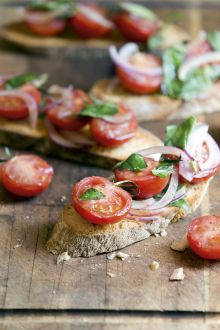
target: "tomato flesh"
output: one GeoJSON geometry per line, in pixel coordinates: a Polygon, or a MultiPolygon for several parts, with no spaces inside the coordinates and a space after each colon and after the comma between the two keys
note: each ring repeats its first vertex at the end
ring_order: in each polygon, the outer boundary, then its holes
{"type": "Polygon", "coordinates": [[[42,192],[48,187],[52,180],[53,174],[53,170],[52,166],[48,164],[45,160],[35,155],[23,155],[17,156],[6,162],[2,165],[1,172],[1,179],[4,186],[7,190],[15,195],[19,196],[28,197],[36,196],[42,192]]]}
{"type": "Polygon", "coordinates": [[[188,229],[187,238],[189,244],[192,251],[201,257],[207,259],[220,259],[220,217],[214,216],[203,216],[193,220],[190,224],[188,229]]]}
{"type": "MultiPolygon", "coordinates": [[[[99,22],[89,18],[88,16],[80,12],[76,12],[76,13],[72,18],[70,23],[71,23],[74,33],[75,33],[80,37],[85,39],[94,38],[100,38],[108,34],[112,31],[112,28],[104,25],[99,22]]],[[[91,11],[97,12],[99,14],[105,16],[103,9],[98,6],[90,6],[88,5],[91,11]]]]}
{"type": "MultiPolygon", "coordinates": [[[[143,94],[147,93],[148,94],[153,93],[159,90],[162,82],[162,76],[160,75],[149,76],[137,74],[135,73],[129,72],[121,67],[117,66],[116,70],[119,78],[124,86],[133,92],[143,94]]],[[[129,61],[134,67],[148,69],[157,68],[161,66],[161,62],[155,55],[141,53],[137,53],[131,57],[129,61]]]]}
{"type": "MultiPolygon", "coordinates": [[[[137,120],[134,114],[132,112],[130,120],[124,122],[120,124],[110,123],[105,121],[101,119],[96,118],[91,120],[91,133],[94,140],[100,145],[110,147],[115,147],[124,143],[129,140],[135,136],[137,128],[137,120]]],[[[123,105],[119,105],[119,114],[131,113],[131,110],[127,108],[123,105]]]]}
{"type": "Polygon", "coordinates": [[[137,196],[134,196],[140,199],[144,199],[152,197],[160,193],[167,185],[169,181],[170,177],[170,175],[169,175],[165,178],[161,178],[152,174],[152,170],[160,163],[150,158],[145,158],[145,160],[148,166],[145,170],[137,172],[128,170],[125,170],[115,169],[114,174],[115,174],[115,178],[117,182],[119,181],[128,180],[133,181],[138,186],[139,192],[137,196]]]}
{"type": "Polygon", "coordinates": [[[47,112],[47,116],[50,121],[58,128],[68,130],[79,130],[88,123],[88,119],[82,119],[77,117],[77,116],[83,107],[85,103],[91,102],[90,101],[86,94],[81,90],[74,90],[73,93],[74,106],[70,114],[63,116],[66,110],[63,104],[53,103],[49,104],[49,109],[47,112]]]}
{"type": "Polygon", "coordinates": [[[116,17],[115,22],[122,35],[129,41],[144,42],[151,36],[155,33],[156,33],[159,27],[159,23],[156,21],[148,20],[132,15],[128,13],[122,13],[116,17]]]}
{"type": "Polygon", "coordinates": [[[131,195],[121,188],[117,187],[107,179],[102,177],[94,176],[92,177],[87,177],[78,182],[73,188],[72,193],[72,203],[75,210],[85,219],[90,222],[94,224],[110,224],[118,222],[124,218],[127,214],[131,208],[132,200],[131,195]],[[104,198],[97,200],[80,200],[80,198],[83,194],[88,188],[93,188],[98,190],[102,192],[105,196],[104,198]]]}
{"type": "MultiPolygon", "coordinates": [[[[4,118],[12,120],[23,119],[29,116],[29,111],[26,105],[26,104],[21,98],[13,96],[0,96],[0,116],[4,117],[4,118]]],[[[37,105],[39,106],[41,99],[41,93],[32,85],[28,84],[23,86],[20,89],[25,92],[26,92],[31,95],[34,99],[37,105]]]]}

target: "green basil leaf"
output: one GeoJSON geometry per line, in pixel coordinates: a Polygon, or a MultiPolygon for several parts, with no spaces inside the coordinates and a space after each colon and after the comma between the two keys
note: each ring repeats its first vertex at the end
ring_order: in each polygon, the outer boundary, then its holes
{"type": "Polygon", "coordinates": [[[105,102],[97,100],[93,102],[95,103],[90,104],[86,104],[84,108],[80,111],[80,116],[83,116],[95,118],[102,118],[105,116],[112,116],[118,113],[118,107],[115,103],[105,102]]]}
{"type": "Polygon", "coordinates": [[[181,208],[182,209],[186,212],[188,212],[190,208],[190,206],[187,201],[183,198],[182,198],[178,200],[170,203],[169,206],[171,206],[172,208],[172,206],[181,208]]]}
{"type": "Polygon", "coordinates": [[[212,31],[214,32],[209,32],[207,35],[207,39],[210,44],[211,44],[212,48],[216,51],[220,51],[220,31],[212,31]]]}
{"type": "Polygon", "coordinates": [[[151,21],[157,20],[157,16],[149,9],[144,6],[138,4],[130,3],[120,3],[120,7],[124,10],[134,15],[147,20],[153,20],[151,21]]]}
{"type": "Polygon", "coordinates": [[[27,83],[32,83],[35,87],[39,87],[44,84],[47,80],[48,79],[48,75],[47,74],[43,74],[38,76],[33,74],[28,73],[24,73],[16,76],[6,81],[5,86],[6,89],[12,89],[20,87],[27,83]]]}
{"type": "Polygon", "coordinates": [[[161,34],[160,33],[156,33],[158,34],[155,34],[151,37],[148,39],[147,43],[148,49],[152,52],[156,52],[160,49],[162,44],[163,44],[163,38],[161,34]]]}
{"type": "Polygon", "coordinates": [[[181,147],[179,148],[184,149],[187,143],[188,139],[189,136],[193,128],[196,123],[196,118],[193,116],[192,116],[188,118],[187,119],[177,126],[167,126],[166,130],[165,145],[172,146],[181,147]]]}
{"type": "Polygon", "coordinates": [[[170,162],[169,162],[163,161],[165,162],[162,162],[152,170],[152,174],[161,178],[166,178],[168,175],[173,173],[174,169],[174,165],[170,162]]]}
{"type": "Polygon", "coordinates": [[[99,200],[105,197],[105,196],[102,192],[98,190],[93,188],[90,188],[88,189],[81,195],[79,199],[82,200],[99,200]]]}
{"type": "Polygon", "coordinates": [[[146,162],[143,156],[140,155],[136,153],[135,153],[131,155],[127,158],[128,159],[117,164],[116,165],[114,168],[114,169],[125,170],[135,171],[136,172],[144,170],[148,167],[146,162]]]}
{"type": "Polygon", "coordinates": [[[128,192],[133,196],[137,196],[138,195],[140,190],[139,189],[136,183],[132,181],[128,180],[122,180],[124,181],[115,182],[114,185],[122,188],[128,192]]]}
{"type": "Polygon", "coordinates": [[[67,5],[71,5],[75,4],[75,0],[54,0],[48,1],[38,0],[34,0],[28,5],[28,9],[29,8],[33,10],[46,11],[51,11],[59,9],[67,5]]]}

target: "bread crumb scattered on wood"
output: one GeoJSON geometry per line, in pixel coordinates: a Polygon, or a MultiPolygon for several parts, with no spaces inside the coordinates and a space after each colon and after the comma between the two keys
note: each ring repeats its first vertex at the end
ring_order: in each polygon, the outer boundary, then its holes
{"type": "Polygon", "coordinates": [[[156,271],[159,267],[159,265],[160,267],[159,262],[155,261],[153,261],[149,266],[151,270],[156,271]]]}
{"type": "Polygon", "coordinates": [[[184,235],[181,239],[175,240],[172,242],[171,247],[172,250],[178,251],[182,252],[185,251],[188,246],[188,243],[186,235],[184,235]]]}
{"type": "Polygon", "coordinates": [[[118,277],[117,276],[117,275],[113,273],[109,272],[107,272],[107,275],[112,278],[118,277]]]}
{"type": "Polygon", "coordinates": [[[129,257],[129,255],[124,253],[120,251],[116,252],[114,252],[110,254],[107,255],[107,259],[110,260],[112,260],[116,257],[121,260],[123,261],[129,257]]]}
{"type": "Polygon", "coordinates": [[[166,237],[167,235],[167,231],[164,229],[162,229],[160,233],[161,238],[162,237],[166,237]]]}
{"type": "Polygon", "coordinates": [[[62,195],[60,200],[62,203],[66,201],[66,196],[63,195],[63,197],[62,195]]]}
{"type": "Polygon", "coordinates": [[[23,241],[21,239],[17,239],[17,244],[16,244],[12,247],[15,249],[22,247],[23,241]]]}
{"type": "Polygon", "coordinates": [[[170,281],[180,281],[184,280],[185,276],[185,275],[183,271],[183,267],[179,267],[181,268],[174,269],[174,270],[170,277],[170,281]]]}
{"type": "Polygon", "coordinates": [[[64,261],[67,261],[71,259],[71,258],[68,254],[68,252],[63,252],[62,254],[58,255],[57,260],[57,265],[64,261]]]}

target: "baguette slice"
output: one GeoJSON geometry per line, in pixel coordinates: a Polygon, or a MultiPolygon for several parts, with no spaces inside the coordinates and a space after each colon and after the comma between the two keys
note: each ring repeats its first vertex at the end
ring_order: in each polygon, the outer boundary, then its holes
{"type": "MultiPolygon", "coordinates": [[[[59,254],[66,251],[73,257],[77,257],[81,256],[86,257],[90,257],[97,254],[111,252],[147,238],[151,235],[160,233],[172,222],[178,221],[187,215],[187,212],[177,207],[167,207],[161,216],[158,220],[146,222],[136,221],[130,221],[125,219],[118,223],[105,225],[93,225],[85,220],[70,206],[66,206],[61,214],[59,222],[55,225],[50,239],[48,241],[46,247],[48,251],[54,254],[59,254]]],[[[187,184],[186,187],[187,191],[186,196],[187,201],[191,207],[190,211],[194,211],[199,206],[208,187],[210,181],[208,181],[193,185],[187,184]]]]}
{"type": "Polygon", "coordinates": [[[216,83],[198,98],[193,100],[185,101],[173,99],[167,96],[159,94],[145,95],[140,95],[130,91],[123,86],[117,78],[107,79],[98,81],[90,90],[90,94],[94,97],[110,102],[115,102],[117,103],[123,101],[136,115],[139,121],[156,120],[161,120],[168,119],[166,120],[183,119],[193,115],[198,115],[206,113],[212,113],[220,110],[220,82],[216,83]]]}
{"type": "MultiPolygon", "coordinates": [[[[139,127],[136,134],[132,139],[117,147],[112,148],[108,148],[96,145],[88,148],[78,149],[66,148],[56,144],[51,141],[48,136],[43,121],[39,119],[38,126],[35,130],[31,128],[27,121],[9,121],[4,119],[0,119],[0,145],[21,149],[28,149],[42,154],[55,156],[61,158],[86,164],[90,164],[106,168],[110,168],[118,162],[127,158],[130,154],[142,149],[152,146],[163,144],[158,138],[150,132],[139,127]]],[[[89,128],[85,126],[84,133],[85,135],[90,136],[89,128]]]]}

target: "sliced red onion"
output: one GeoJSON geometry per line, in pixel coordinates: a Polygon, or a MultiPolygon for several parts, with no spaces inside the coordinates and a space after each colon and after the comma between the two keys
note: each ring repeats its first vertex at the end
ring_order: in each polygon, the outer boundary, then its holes
{"type": "Polygon", "coordinates": [[[188,44],[187,49],[187,53],[190,53],[192,49],[193,50],[197,45],[199,45],[203,42],[207,40],[207,33],[204,31],[200,31],[197,37],[188,44]]]}
{"type": "Polygon", "coordinates": [[[192,70],[198,67],[200,67],[207,64],[213,63],[220,62],[220,52],[215,51],[211,51],[200,55],[198,55],[195,57],[189,58],[183,62],[179,69],[178,74],[180,80],[185,80],[188,73],[192,70]]]}
{"type": "Polygon", "coordinates": [[[172,155],[183,158],[187,157],[186,153],[182,150],[179,148],[171,146],[154,146],[156,147],[152,147],[140,150],[139,152],[138,150],[138,154],[142,155],[144,157],[151,155],[162,154],[167,155],[165,154],[172,155]]]}
{"type": "Polygon", "coordinates": [[[67,13],[69,10],[69,6],[64,4],[63,6],[55,10],[54,10],[47,12],[37,12],[39,11],[34,12],[28,11],[26,12],[25,19],[27,22],[39,24],[45,24],[50,22],[56,18],[58,18],[63,15],[67,13]]]}
{"type": "Polygon", "coordinates": [[[186,193],[186,187],[184,186],[182,187],[180,187],[182,188],[178,190],[175,195],[172,201],[170,202],[172,202],[176,201],[184,197],[186,193]]]}
{"type": "Polygon", "coordinates": [[[136,209],[138,210],[142,210],[147,207],[151,205],[155,202],[154,198],[147,198],[149,199],[141,200],[133,200],[132,203],[132,210],[136,209]]]}
{"type": "Polygon", "coordinates": [[[62,136],[58,133],[52,124],[48,119],[45,119],[45,125],[47,129],[48,133],[48,134],[51,140],[57,144],[67,148],[81,148],[81,146],[76,144],[62,136]]]}
{"type": "Polygon", "coordinates": [[[81,4],[78,4],[76,7],[77,11],[81,13],[87,17],[88,19],[93,21],[107,28],[113,29],[115,25],[109,20],[107,19],[100,13],[96,10],[90,6],[85,5],[81,4]]]}
{"type": "Polygon", "coordinates": [[[185,149],[187,153],[193,157],[195,154],[197,149],[201,147],[203,143],[206,138],[208,131],[209,126],[207,124],[199,123],[200,124],[196,124],[193,129],[188,138],[187,143],[185,149]]]}
{"type": "Polygon", "coordinates": [[[102,119],[107,122],[115,124],[122,124],[126,122],[130,121],[131,117],[132,119],[133,114],[130,112],[128,112],[128,113],[120,115],[112,116],[104,116],[102,119]]]}
{"type": "Polygon", "coordinates": [[[137,44],[133,43],[128,43],[122,47],[119,52],[118,52],[116,47],[113,45],[109,47],[109,53],[111,58],[113,62],[124,70],[130,73],[131,74],[138,76],[161,76],[162,74],[162,67],[150,68],[140,68],[135,66],[130,63],[129,62],[130,57],[139,51],[138,48],[137,44]]]}
{"type": "Polygon", "coordinates": [[[64,138],[73,143],[79,144],[85,146],[94,146],[95,144],[95,142],[90,138],[79,132],[65,130],[61,130],[60,133],[64,138]]]}
{"type": "Polygon", "coordinates": [[[16,97],[22,99],[26,105],[28,109],[29,113],[29,118],[30,124],[32,128],[36,128],[38,116],[38,107],[34,97],[27,93],[21,90],[17,89],[12,89],[14,90],[6,90],[0,91],[0,96],[7,96],[16,97]]]}
{"type": "Polygon", "coordinates": [[[74,105],[74,97],[73,86],[71,85],[66,88],[62,87],[58,85],[52,85],[48,90],[49,93],[53,95],[54,93],[54,99],[59,98],[59,100],[65,109],[64,113],[60,112],[63,118],[64,117],[68,116],[73,113],[74,105]]]}

